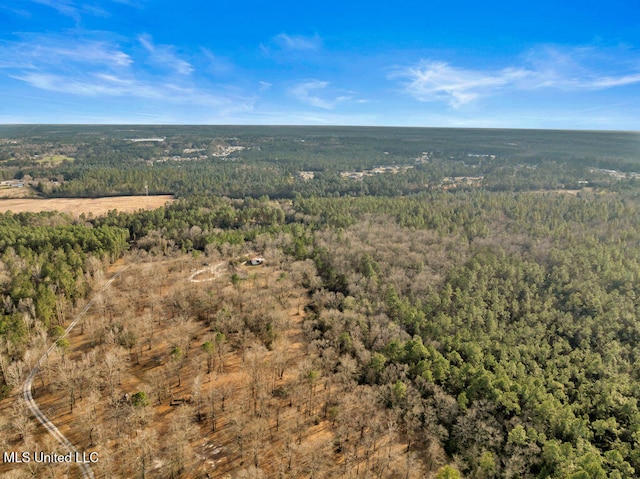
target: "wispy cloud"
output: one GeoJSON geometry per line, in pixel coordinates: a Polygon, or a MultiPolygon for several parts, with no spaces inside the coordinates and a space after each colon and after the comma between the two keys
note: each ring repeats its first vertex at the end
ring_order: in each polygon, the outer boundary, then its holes
{"type": "Polygon", "coordinates": [[[181,75],[188,75],[193,72],[193,68],[190,63],[180,58],[175,52],[175,47],[168,45],[156,45],[153,43],[150,35],[140,35],[138,39],[140,43],[149,54],[150,61],[159,66],[172,70],[181,75]]]}
{"type": "Polygon", "coordinates": [[[109,17],[110,13],[100,6],[94,3],[82,2],[80,3],[74,0],[27,0],[31,2],[49,7],[55,10],[61,15],[72,18],[78,25],[81,21],[83,15],[87,15],[95,17],[109,17]]]}
{"type": "Polygon", "coordinates": [[[91,65],[101,65],[114,68],[121,67],[128,67],[133,61],[131,57],[116,46],[103,41],[86,40],[88,41],[66,39],[55,36],[36,36],[22,42],[12,42],[0,43],[0,68],[41,68],[46,67],[69,68],[76,64],[91,65]]]}
{"type": "Polygon", "coordinates": [[[418,65],[406,68],[392,75],[392,79],[396,77],[407,79],[404,85],[405,91],[418,100],[426,102],[441,100],[445,101],[456,107],[472,101],[497,89],[511,85],[527,77],[529,73],[525,70],[511,68],[493,72],[485,72],[456,68],[444,62],[423,62],[418,65]]]}
{"type": "Polygon", "coordinates": [[[110,74],[98,73],[90,74],[85,77],[75,78],[58,74],[42,73],[29,73],[22,76],[14,77],[40,89],[55,92],[91,97],[120,96],[126,96],[147,99],[166,101],[172,103],[191,103],[203,106],[218,107],[231,104],[233,99],[224,96],[211,94],[196,88],[168,83],[147,82],[131,77],[120,77],[110,74]]]}
{"type": "Polygon", "coordinates": [[[9,14],[14,15],[27,19],[31,17],[31,13],[25,9],[19,7],[19,4],[18,6],[14,5],[10,6],[6,5],[1,5],[0,3],[0,10],[2,10],[9,13],[9,14]]]}
{"type": "Polygon", "coordinates": [[[296,59],[294,61],[307,60],[322,52],[322,39],[317,35],[312,36],[296,35],[292,35],[284,32],[270,38],[268,42],[260,45],[260,50],[264,56],[284,60],[296,59]],[[314,53],[314,55],[309,54],[314,53]]]}
{"type": "Polygon", "coordinates": [[[60,14],[74,18],[79,21],[80,13],[76,3],[72,0],[31,0],[31,2],[38,4],[47,6],[59,12],[60,14]]]}
{"type": "MultiPolygon", "coordinates": [[[[109,11],[95,2],[79,2],[76,0],[26,0],[29,2],[50,7],[62,15],[74,19],[78,24],[81,20],[83,15],[87,15],[97,17],[108,17],[111,15],[109,11]]],[[[132,7],[140,7],[140,3],[132,0],[111,0],[111,2],[126,5],[132,7]]]]}
{"type": "Polygon", "coordinates": [[[635,84],[640,82],[640,63],[637,59],[639,54],[624,48],[601,48],[585,46],[567,49],[549,45],[545,45],[527,52],[524,57],[530,69],[530,81],[526,86],[537,88],[555,88],[568,91],[575,90],[598,90],[635,84]]]}
{"type": "Polygon", "coordinates": [[[333,91],[327,92],[327,88],[330,84],[329,82],[312,79],[300,83],[290,88],[289,93],[301,102],[318,108],[327,109],[333,109],[337,104],[351,99],[351,95],[339,94],[343,92],[337,92],[333,91]],[[319,95],[323,92],[326,94],[324,98],[319,95]]]}
{"type": "Polygon", "coordinates": [[[457,109],[470,102],[508,90],[526,90],[551,89],[566,91],[593,91],[636,84],[640,83],[640,65],[636,65],[620,60],[614,55],[602,55],[602,52],[589,48],[577,48],[566,51],[552,47],[542,47],[526,54],[521,64],[494,70],[482,70],[457,67],[442,61],[422,61],[417,64],[396,69],[389,75],[389,79],[399,79],[405,92],[421,102],[442,101],[457,109]]]}
{"type": "Polygon", "coordinates": [[[246,94],[240,89],[227,85],[213,85],[207,80],[191,74],[195,71],[191,64],[179,58],[172,47],[165,45],[155,45],[149,36],[142,36],[135,39],[120,39],[121,42],[78,38],[74,36],[66,37],[62,35],[25,36],[22,42],[0,42],[0,71],[10,77],[38,90],[100,100],[107,98],[118,98],[144,101],[151,99],[155,109],[163,105],[190,106],[196,108],[210,108],[212,112],[247,111],[252,109],[255,102],[255,94],[246,94]],[[172,69],[176,74],[167,74],[167,69],[172,69]]]}
{"type": "Polygon", "coordinates": [[[145,0],[111,0],[112,2],[125,5],[136,8],[142,8],[145,0]]]}
{"type": "Polygon", "coordinates": [[[273,38],[273,42],[281,48],[284,49],[297,51],[314,50],[321,48],[322,43],[320,37],[316,35],[314,36],[290,35],[286,33],[280,33],[273,38]]]}
{"type": "Polygon", "coordinates": [[[206,59],[208,64],[206,68],[209,72],[216,74],[226,74],[236,69],[235,65],[227,58],[216,55],[207,48],[202,47],[200,50],[202,54],[206,59]]]}
{"type": "Polygon", "coordinates": [[[132,82],[116,78],[112,75],[100,74],[95,74],[86,78],[75,78],[58,74],[46,73],[28,73],[23,75],[12,75],[13,78],[23,81],[38,89],[55,92],[67,93],[75,95],[86,96],[122,95],[126,91],[135,96],[140,96],[141,91],[138,89],[132,89],[132,82]]]}

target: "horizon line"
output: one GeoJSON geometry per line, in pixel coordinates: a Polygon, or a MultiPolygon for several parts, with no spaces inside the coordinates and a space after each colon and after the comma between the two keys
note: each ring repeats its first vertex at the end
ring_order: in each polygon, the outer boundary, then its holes
{"type": "Polygon", "coordinates": [[[0,128],[7,127],[60,126],[91,127],[116,127],[120,126],[157,127],[241,127],[292,128],[299,127],[324,129],[329,128],[370,128],[393,129],[420,129],[465,130],[499,130],[576,132],[640,133],[640,130],[608,129],[580,128],[543,128],[521,127],[496,127],[452,126],[388,125],[375,125],[315,124],[289,124],[217,123],[45,123],[0,123],[0,128]]]}

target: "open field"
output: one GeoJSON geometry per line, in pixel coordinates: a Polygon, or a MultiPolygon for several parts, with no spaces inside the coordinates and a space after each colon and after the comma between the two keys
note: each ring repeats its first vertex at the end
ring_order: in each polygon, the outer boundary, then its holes
{"type": "Polygon", "coordinates": [[[31,187],[26,186],[22,188],[10,187],[0,187],[0,201],[10,198],[14,199],[17,198],[25,198],[34,197],[36,193],[31,187]]]}
{"type": "MultiPolygon", "coordinates": [[[[564,189],[544,190],[546,189],[540,190],[533,190],[532,193],[546,194],[550,193],[559,194],[563,194],[571,196],[577,196],[579,193],[590,194],[594,193],[595,189],[592,187],[586,187],[579,189],[564,189]]],[[[601,194],[605,192],[601,189],[599,192],[601,194]]]]}
{"type": "Polygon", "coordinates": [[[15,213],[24,212],[60,211],[76,216],[81,214],[97,216],[104,215],[109,211],[115,209],[122,212],[133,212],[143,209],[153,209],[158,208],[174,200],[173,195],[159,195],[157,196],[129,196],[94,198],[66,198],[38,199],[22,198],[0,199],[0,212],[11,211],[15,213]]]}
{"type": "Polygon", "coordinates": [[[49,163],[55,165],[57,165],[61,163],[66,160],[67,161],[72,162],[76,159],[75,158],[63,155],[47,155],[49,156],[44,156],[37,159],[36,161],[39,163],[49,163]]]}

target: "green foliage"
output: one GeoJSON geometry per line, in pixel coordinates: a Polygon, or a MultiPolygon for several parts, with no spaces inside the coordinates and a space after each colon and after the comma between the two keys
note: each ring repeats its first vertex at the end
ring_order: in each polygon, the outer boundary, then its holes
{"type": "Polygon", "coordinates": [[[453,467],[448,465],[446,465],[441,467],[435,475],[436,479],[460,479],[461,477],[460,472],[453,467]]]}
{"type": "Polygon", "coordinates": [[[306,382],[310,385],[310,386],[315,384],[319,376],[319,372],[315,370],[310,370],[306,372],[305,377],[306,382]]]}
{"type": "MultiPolygon", "coordinates": [[[[640,336],[637,325],[640,303],[635,278],[640,277],[640,203],[634,195],[581,197],[470,192],[446,195],[435,193],[402,198],[298,198],[295,206],[319,223],[317,235],[329,239],[314,246],[315,260],[327,289],[349,295],[348,311],[369,311],[368,325],[335,313],[336,321],[318,321],[315,333],[332,342],[339,353],[361,357],[355,338],[368,338],[372,331],[386,330],[385,341],[363,342],[373,350],[362,363],[360,381],[387,387],[385,404],[404,411],[419,394],[424,408],[442,408],[435,398],[440,387],[458,408],[452,416],[425,418],[425,429],[445,428],[448,439],[444,444],[448,453],[460,457],[472,477],[501,477],[508,470],[517,477],[620,477],[632,477],[640,467],[636,453],[639,390],[634,369],[640,336]],[[415,270],[399,256],[383,252],[384,239],[369,248],[375,233],[373,217],[380,218],[380,231],[398,231],[396,242],[415,242],[423,230],[433,231],[444,242],[451,237],[459,238],[448,251],[450,266],[437,270],[443,279],[423,289],[412,280],[398,279],[398,264],[404,264],[404,274],[418,277],[433,259],[426,255],[415,270]],[[348,252],[340,249],[338,238],[348,241],[348,252]],[[345,278],[340,288],[335,288],[336,278],[345,278]]],[[[394,243],[385,245],[392,250],[400,246],[394,243]]]]}
{"type": "Polygon", "coordinates": [[[479,477],[487,478],[495,476],[496,470],[496,463],[495,459],[493,455],[490,451],[486,451],[481,457],[478,464],[479,477]]]}
{"type": "Polygon", "coordinates": [[[206,341],[208,342],[203,343],[201,347],[204,352],[209,355],[213,354],[215,352],[215,348],[212,342],[210,341],[206,341]]]}
{"type": "Polygon", "coordinates": [[[62,326],[58,325],[54,326],[51,331],[51,335],[54,339],[58,339],[60,338],[65,334],[65,330],[62,326]]]}
{"type": "Polygon", "coordinates": [[[56,341],[56,345],[61,354],[64,356],[68,350],[70,346],[69,340],[66,338],[61,338],[56,341]]]}
{"type": "MultiPolygon", "coordinates": [[[[25,327],[14,320],[14,315],[26,313],[42,324],[45,329],[64,319],[62,313],[88,293],[88,260],[90,256],[113,260],[120,256],[128,247],[126,230],[109,226],[96,226],[75,223],[68,217],[54,213],[24,214],[0,213],[0,270],[5,272],[5,279],[0,284],[0,297],[4,298],[0,310],[0,333],[15,345],[23,345],[27,338],[25,327]]],[[[61,335],[59,331],[52,336],[61,335]]]]}
{"type": "Polygon", "coordinates": [[[407,392],[407,386],[402,381],[398,380],[393,386],[392,391],[393,392],[394,404],[402,401],[406,398],[407,392]]]}
{"type": "Polygon", "coordinates": [[[184,358],[183,357],[184,355],[182,349],[177,346],[175,346],[171,349],[170,356],[173,361],[179,361],[184,358]]]}
{"type": "Polygon", "coordinates": [[[522,425],[517,425],[509,432],[508,439],[508,444],[513,444],[518,446],[522,446],[526,445],[527,441],[527,437],[525,429],[522,425]]]}
{"type": "Polygon", "coordinates": [[[131,396],[131,402],[134,407],[145,407],[149,405],[150,403],[149,399],[147,395],[144,391],[140,391],[138,392],[137,392],[131,396]]]}

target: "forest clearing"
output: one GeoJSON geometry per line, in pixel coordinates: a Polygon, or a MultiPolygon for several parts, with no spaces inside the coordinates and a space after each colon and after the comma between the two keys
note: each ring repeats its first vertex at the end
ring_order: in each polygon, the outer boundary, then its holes
{"type": "MultiPolygon", "coordinates": [[[[378,414],[371,415],[359,405],[350,377],[325,375],[311,366],[318,358],[318,350],[310,347],[303,330],[306,292],[294,283],[294,275],[308,271],[310,265],[299,262],[288,265],[286,273],[277,265],[250,267],[240,265],[220,274],[210,283],[191,282],[189,274],[201,263],[188,255],[169,259],[137,261],[128,258],[130,266],[110,288],[98,293],[93,305],[67,338],[67,342],[50,355],[33,381],[34,396],[40,408],[81,454],[96,453],[97,461],[90,465],[98,478],[116,470],[120,477],[227,477],[232,470],[262,470],[270,476],[286,473],[289,478],[314,471],[339,477],[387,471],[412,468],[406,477],[421,477],[415,459],[397,464],[407,446],[400,441],[394,424],[387,425],[378,414]],[[357,420],[360,439],[352,442],[350,455],[340,461],[334,450],[349,432],[357,420]],[[261,318],[246,330],[237,323],[238,319],[253,321],[261,318]],[[340,413],[338,396],[347,393],[348,401],[340,413]],[[199,317],[190,317],[197,307],[199,317]]],[[[0,472],[29,472],[40,475],[83,477],[75,464],[33,464],[23,465],[0,465],[0,472]]],[[[27,421],[23,422],[34,449],[66,454],[44,428],[27,421]]],[[[29,415],[16,401],[18,394],[0,401],[1,416],[29,415]]]]}

